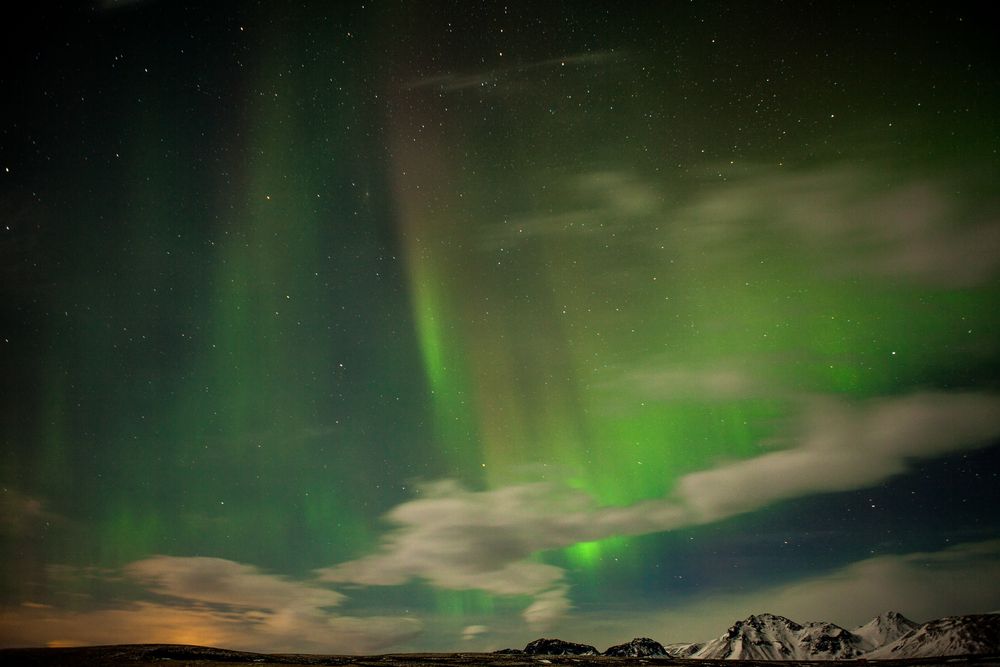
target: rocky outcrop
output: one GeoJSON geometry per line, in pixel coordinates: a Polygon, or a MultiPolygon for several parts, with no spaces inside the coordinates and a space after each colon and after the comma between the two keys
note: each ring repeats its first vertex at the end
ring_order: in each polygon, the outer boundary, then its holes
{"type": "Polygon", "coordinates": [[[629,657],[641,657],[666,656],[667,653],[663,645],[653,639],[642,637],[644,638],[635,638],[627,643],[610,647],[602,654],[606,656],[629,657]]]}
{"type": "Polygon", "coordinates": [[[600,655],[595,647],[588,645],[569,642],[558,639],[545,638],[541,638],[531,642],[525,646],[524,653],[531,655],[600,655]]]}

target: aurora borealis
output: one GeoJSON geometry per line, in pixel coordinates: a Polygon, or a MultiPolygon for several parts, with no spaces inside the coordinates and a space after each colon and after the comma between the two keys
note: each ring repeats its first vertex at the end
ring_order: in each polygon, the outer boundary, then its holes
{"type": "Polygon", "coordinates": [[[177,641],[252,650],[338,653],[494,650],[545,635],[605,646],[645,634],[664,643],[707,639],[753,611],[857,625],[891,607],[917,620],[1000,608],[1000,344],[1000,215],[996,56],[988,17],[962,3],[649,3],[175,2],[144,0],[41,9],[5,29],[0,176],[2,408],[0,646],[177,641]]]}

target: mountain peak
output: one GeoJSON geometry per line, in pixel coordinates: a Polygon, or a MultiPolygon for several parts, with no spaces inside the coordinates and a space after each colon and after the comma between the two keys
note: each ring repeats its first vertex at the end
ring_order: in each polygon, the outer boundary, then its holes
{"type": "Polygon", "coordinates": [[[745,622],[751,622],[766,623],[770,622],[789,623],[794,623],[793,621],[783,616],[766,612],[755,614],[750,614],[745,620],[745,622]]]}
{"type": "Polygon", "coordinates": [[[861,654],[860,640],[845,629],[830,623],[814,622],[803,625],[783,616],[769,613],[752,614],[745,619],[734,623],[724,635],[701,646],[691,657],[699,658],[769,660],[850,658],[861,654]]]}
{"type": "Polygon", "coordinates": [[[610,647],[604,652],[604,656],[637,657],[666,656],[667,652],[661,643],[646,637],[636,638],[627,643],[610,647]]]}
{"type": "Polygon", "coordinates": [[[893,610],[889,610],[881,613],[872,620],[875,621],[880,621],[884,623],[902,624],[905,625],[917,626],[918,624],[904,616],[903,614],[893,610]]]}
{"type": "Polygon", "coordinates": [[[917,628],[918,624],[895,611],[887,611],[880,614],[867,623],[853,630],[853,634],[862,639],[862,645],[865,650],[872,650],[893,642],[917,628]]]}
{"type": "Polygon", "coordinates": [[[752,614],[742,621],[737,621],[729,630],[729,636],[735,637],[741,634],[755,631],[759,632],[769,628],[781,628],[790,629],[794,631],[801,629],[799,624],[785,617],[779,615],[768,613],[761,613],[759,614],[752,614]]]}

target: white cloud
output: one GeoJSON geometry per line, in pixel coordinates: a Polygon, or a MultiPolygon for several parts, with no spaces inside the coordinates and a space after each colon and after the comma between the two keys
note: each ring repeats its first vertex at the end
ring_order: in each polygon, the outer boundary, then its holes
{"type": "Polygon", "coordinates": [[[711,521],[758,508],[776,501],[817,493],[843,491],[868,487],[906,470],[914,459],[931,458],[952,452],[981,447],[1000,435],[1000,397],[984,394],[921,393],[898,398],[881,399],[855,406],[832,398],[815,399],[806,411],[794,447],[684,476],[677,485],[677,496],[699,522],[711,521]]]}
{"type": "Polygon", "coordinates": [[[563,617],[573,607],[568,597],[568,590],[565,586],[544,592],[538,595],[530,606],[524,610],[523,616],[529,627],[536,631],[542,631],[550,629],[554,622],[563,617]]]}
{"type": "Polygon", "coordinates": [[[639,505],[628,508],[598,508],[588,494],[548,483],[525,484],[478,492],[469,491],[450,481],[426,487],[425,497],[399,505],[386,518],[396,526],[383,541],[382,549],[376,554],[318,571],[320,580],[368,585],[395,585],[417,577],[435,586],[454,590],[477,589],[500,595],[534,595],[536,600],[524,613],[526,622],[541,628],[557,613],[569,609],[561,568],[528,559],[534,552],[565,547],[579,542],[608,536],[625,529],[632,533],[648,532],[679,512],[660,509],[648,515],[639,505]]]}
{"type": "Polygon", "coordinates": [[[145,583],[154,592],[186,600],[262,609],[317,609],[339,605],[344,598],[342,594],[327,588],[312,586],[275,575],[263,573],[253,566],[219,558],[156,556],[132,563],[123,568],[127,576],[145,583]]]}
{"type": "Polygon", "coordinates": [[[488,627],[484,625],[468,625],[463,630],[463,639],[467,641],[474,639],[489,631],[488,627]]]}

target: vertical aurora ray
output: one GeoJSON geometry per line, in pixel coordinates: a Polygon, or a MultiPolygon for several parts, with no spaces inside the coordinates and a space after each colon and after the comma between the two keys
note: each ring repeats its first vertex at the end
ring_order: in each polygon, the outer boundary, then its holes
{"type": "MultiPolygon", "coordinates": [[[[444,454],[453,476],[477,475],[476,462],[482,463],[477,444],[476,421],[470,404],[468,359],[463,349],[465,320],[459,315],[461,308],[450,288],[450,276],[456,269],[451,265],[462,258],[456,254],[454,245],[461,245],[451,235],[461,232],[462,220],[446,207],[425,209],[427,193],[439,192],[447,197],[447,160],[431,152],[414,154],[403,137],[397,135],[393,150],[393,188],[398,209],[400,242],[409,279],[411,305],[434,415],[436,444],[444,454]]],[[[395,127],[391,133],[405,132],[405,128],[395,127]]]]}
{"type": "Polygon", "coordinates": [[[455,346],[450,337],[452,319],[448,314],[444,293],[437,278],[425,259],[417,259],[423,249],[410,247],[407,252],[412,271],[414,315],[432,402],[438,438],[445,447],[449,460],[456,464],[455,473],[467,467],[476,457],[471,448],[475,440],[474,424],[469,420],[470,410],[466,402],[466,395],[463,358],[454,352],[455,346]]]}
{"type": "MultiPolygon", "coordinates": [[[[633,437],[610,425],[606,415],[592,413],[594,360],[608,353],[607,342],[587,331],[593,320],[585,314],[591,301],[580,303],[580,263],[593,248],[580,243],[579,257],[543,238],[511,239],[511,248],[497,247],[495,235],[509,233],[494,222],[501,214],[493,203],[512,190],[529,188],[526,183],[508,183],[506,174],[488,182],[468,175],[481,167],[474,162],[455,161],[454,134],[464,130],[440,129],[421,119],[436,117],[434,91],[408,90],[396,101],[408,113],[394,116],[393,168],[399,212],[398,232],[407,255],[412,298],[429,386],[436,409],[438,447],[447,452],[457,476],[495,486],[523,478],[561,480],[592,493],[604,503],[626,503],[664,492],[671,478],[662,472],[672,462],[655,455],[664,431],[646,427],[641,437],[622,445],[619,437],[633,437]],[[628,453],[629,463],[623,464],[623,450],[638,446],[642,451],[628,453]],[[648,466],[637,476],[634,469],[644,457],[648,466]]],[[[570,561],[584,569],[600,560],[602,551],[621,549],[627,541],[616,539],[571,548],[570,561]]],[[[500,209],[519,203],[500,201],[500,209]]]]}
{"type": "MultiPolygon", "coordinates": [[[[198,41],[166,54],[119,36],[104,46],[112,63],[127,51],[136,61],[108,80],[101,108],[82,114],[81,126],[108,116],[90,167],[75,177],[50,207],[62,231],[46,248],[53,268],[40,312],[36,401],[14,438],[4,475],[46,500],[46,511],[66,518],[52,537],[39,541],[35,569],[52,562],[112,568],[157,553],[214,556],[301,572],[370,548],[375,518],[404,492],[395,478],[416,461],[433,468],[433,459],[405,446],[419,435],[418,395],[409,393],[407,327],[396,323],[395,275],[379,232],[380,166],[370,161],[368,114],[353,100],[364,76],[344,61],[347,40],[336,25],[318,26],[316,66],[291,68],[299,41],[288,33],[263,29],[276,17],[263,13],[207,23],[203,28],[255,47],[229,59],[198,41]],[[399,442],[402,452],[390,462],[370,442],[399,442]],[[197,59],[205,64],[197,81],[188,77],[197,59]]],[[[281,19],[310,26],[309,9],[281,14],[281,19]]],[[[75,165],[76,155],[69,149],[53,161],[75,165]]]]}
{"type": "MultiPolygon", "coordinates": [[[[659,351],[666,335],[680,338],[678,345],[693,345],[677,328],[658,329],[659,333],[631,335],[635,320],[660,316],[666,323],[676,312],[656,305],[656,290],[634,290],[631,284],[616,289],[601,278],[608,267],[598,247],[588,237],[550,236],[532,228],[548,224],[547,220],[517,220],[516,215],[534,215],[533,205],[553,212],[550,216],[601,228],[613,211],[572,209],[576,205],[557,192],[521,211],[525,204],[502,198],[528,187],[507,173],[487,182],[467,175],[478,165],[451,163],[445,156],[463,152],[447,148],[452,137],[442,130],[431,130],[412,109],[437,103],[432,91],[410,90],[400,106],[412,110],[405,121],[397,119],[394,169],[399,180],[400,234],[407,246],[413,298],[420,330],[427,375],[444,424],[462,424],[461,439],[476,432],[488,483],[496,485],[524,475],[566,479],[607,503],[623,504],[664,494],[680,474],[695,468],[707,457],[748,453],[760,430],[744,426],[750,417],[774,414],[774,405],[717,405],[709,412],[697,405],[665,411],[632,407],[609,414],[604,377],[616,366],[659,351]],[[471,419],[476,430],[463,424],[471,419]]],[[[453,429],[439,429],[446,448],[460,448],[453,429]]],[[[620,246],[629,253],[613,261],[627,263],[636,260],[633,250],[620,246]]],[[[679,349],[677,353],[691,359],[693,350],[679,349]]],[[[455,100],[451,110],[461,109],[462,100],[455,100]]],[[[481,146],[464,152],[483,153],[481,146]]]]}
{"type": "MultiPolygon", "coordinates": [[[[358,122],[351,114],[340,110],[337,90],[351,84],[344,68],[289,72],[295,45],[282,33],[273,33],[259,58],[258,71],[249,76],[246,94],[250,97],[231,168],[233,190],[219,192],[219,233],[213,241],[215,259],[206,336],[210,342],[203,365],[207,370],[190,385],[179,421],[190,425],[183,460],[214,462],[240,460],[244,474],[233,484],[212,464],[196,473],[205,475],[205,485],[195,507],[214,508],[196,521],[237,514],[235,543],[244,545],[257,539],[263,561],[287,563],[288,544],[302,551],[301,567],[365,548],[372,540],[363,505],[373,492],[363,477],[346,476],[348,462],[367,468],[363,436],[344,423],[349,415],[343,404],[344,374],[361,370],[349,366],[362,363],[347,352],[355,342],[329,325],[342,315],[346,285],[340,284],[350,265],[343,247],[354,235],[369,243],[359,225],[357,196],[342,188],[344,145],[322,148],[325,129],[358,122]],[[328,112],[318,126],[312,118],[297,112],[306,98],[328,112]],[[236,499],[226,507],[226,494],[236,499]]],[[[306,12],[283,17],[290,22],[308,22],[306,12]]],[[[343,39],[340,35],[328,34],[331,44],[343,39]]]]}

